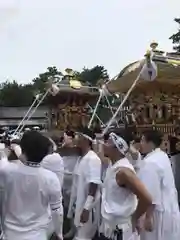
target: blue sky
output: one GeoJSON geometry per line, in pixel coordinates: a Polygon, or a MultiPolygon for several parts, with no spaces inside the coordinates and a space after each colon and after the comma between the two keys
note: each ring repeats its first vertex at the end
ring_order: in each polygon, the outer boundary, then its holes
{"type": "Polygon", "coordinates": [[[92,67],[97,64],[106,66],[112,78],[115,75],[124,67],[131,62],[140,58],[143,56],[151,41],[155,40],[159,42],[159,48],[167,51],[172,50],[172,43],[168,39],[170,35],[176,31],[178,26],[173,21],[174,18],[180,16],[180,0],[93,0],[0,0],[0,83],[7,79],[14,79],[25,84],[30,81],[49,66],[54,65],[63,70],[68,67],[78,70],[82,70],[83,66],[92,67]]]}

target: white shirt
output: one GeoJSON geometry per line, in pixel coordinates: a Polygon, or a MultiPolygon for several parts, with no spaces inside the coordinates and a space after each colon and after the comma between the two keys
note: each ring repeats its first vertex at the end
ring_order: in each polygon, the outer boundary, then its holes
{"type": "MultiPolygon", "coordinates": [[[[77,197],[76,202],[75,217],[75,221],[74,221],[76,226],[79,226],[80,220],[80,216],[84,207],[89,191],[89,185],[90,183],[94,183],[100,185],[101,183],[101,161],[97,154],[93,151],[91,150],[79,161],[77,172],[76,172],[78,177],[77,182],[77,197]]],[[[100,189],[98,189],[96,193],[95,200],[95,204],[100,198],[100,189]]]]}
{"type": "Polygon", "coordinates": [[[175,207],[177,203],[177,199],[175,199],[177,196],[177,192],[175,186],[174,178],[170,161],[168,155],[163,151],[158,148],[157,149],[150,153],[145,157],[143,161],[142,168],[139,173],[139,176],[151,194],[153,198],[153,204],[155,204],[157,209],[161,211],[163,211],[168,208],[171,210],[175,207]]]}
{"type": "Polygon", "coordinates": [[[42,163],[41,161],[41,166],[46,169],[47,169],[55,173],[57,176],[60,182],[62,188],[63,183],[64,173],[64,165],[62,157],[57,153],[53,153],[51,154],[50,154],[43,158],[42,163]]]}
{"type": "Polygon", "coordinates": [[[140,170],[138,174],[141,180],[145,185],[152,197],[155,209],[153,213],[154,225],[154,230],[151,232],[144,232],[142,236],[141,235],[142,240],[149,240],[153,239],[162,240],[170,240],[168,239],[178,240],[180,237],[180,215],[177,196],[177,192],[175,186],[173,174],[170,161],[167,154],[158,148],[157,149],[148,154],[144,159],[140,170]]]}
{"type": "Polygon", "coordinates": [[[129,162],[127,158],[123,158],[115,163],[114,165],[110,166],[107,170],[103,186],[102,193],[102,200],[101,211],[102,217],[113,227],[111,228],[115,227],[119,224],[125,224],[129,222],[130,220],[130,216],[132,215],[136,208],[137,204],[137,199],[136,197],[129,189],[121,187],[117,184],[116,179],[116,175],[120,170],[121,172],[121,167],[124,167],[129,169],[134,172],[136,172],[135,171],[131,163],[129,162]]]}
{"type": "Polygon", "coordinates": [[[19,164],[9,163],[6,167],[0,170],[0,183],[2,202],[3,216],[3,220],[5,232],[8,236],[8,232],[12,236],[14,231],[14,235],[23,234],[30,234],[44,228],[46,228],[49,223],[49,214],[47,210],[49,205],[53,211],[54,208],[62,208],[62,204],[61,187],[58,179],[56,175],[52,172],[47,170],[40,167],[33,167],[27,166],[23,164],[19,164]]]}

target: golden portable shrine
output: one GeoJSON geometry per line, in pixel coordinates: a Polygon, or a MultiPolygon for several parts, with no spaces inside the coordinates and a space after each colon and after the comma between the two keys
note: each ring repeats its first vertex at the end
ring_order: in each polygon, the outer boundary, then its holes
{"type": "MultiPolygon", "coordinates": [[[[157,66],[157,75],[156,79],[152,81],[148,81],[140,78],[129,97],[126,103],[128,107],[128,112],[132,114],[134,119],[134,124],[139,135],[143,130],[153,127],[160,130],[164,133],[164,137],[163,148],[168,152],[170,151],[169,142],[170,137],[178,137],[176,129],[179,127],[180,119],[180,67],[179,69],[180,61],[180,54],[169,52],[171,53],[166,53],[157,49],[158,44],[154,42],[151,45],[153,56],[153,60],[157,66]]],[[[140,60],[130,64],[123,69],[119,74],[114,81],[110,81],[107,85],[107,89],[112,93],[118,92],[122,94],[126,94],[131,87],[133,83],[141,69],[142,65],[140,60]]]]}
{"type": "Polygon", "coordinates": [[[88,125],[89,120],[91,116],[90,108],[89,103],[98,97],[99,93],[98,88],[92,87],[77,80],[72,70],[73,69],[66,69],[62,79],[58,86],[59,86],[58,93],[54,96],[51,95],[48,100],[50,109],[50,130],[58,130],[63,131],[69,128],[72,130],[76,130],[88,125]]]}

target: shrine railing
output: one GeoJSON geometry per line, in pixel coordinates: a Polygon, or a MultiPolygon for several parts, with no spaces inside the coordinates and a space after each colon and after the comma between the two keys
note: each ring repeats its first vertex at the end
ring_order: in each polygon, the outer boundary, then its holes
{"type": "Polygon", "coordinates": [[[148,129],[152,129],[153,128],[158,130],[165,134],[171,135],[175,135],[175,130],[176,126],[173,124],[157,124],[153,125],[151,124],[148,124],[144,125],[138,125],[137,128],[139,134],[144,131],[148,129]]]}

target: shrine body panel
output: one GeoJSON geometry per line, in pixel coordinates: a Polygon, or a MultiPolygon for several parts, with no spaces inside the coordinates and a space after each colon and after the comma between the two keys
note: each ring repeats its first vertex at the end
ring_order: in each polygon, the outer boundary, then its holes
{"type": "Polygon", "coordinates": [[[79,98],[75,98],[73,101],[69,99],[68,99],[64,102],[59,102],[59,104],[52,106],[51,111],[51,116],[52,114],[51,121],[51,125],[53,129],[62,130],[69,128],[72,130],[76,130],[81,128],[82,127],[87,126],[88,122],[89,122],[90,116],[89,109],[88,109],[86,100],[82,100],[80,95],[80,97],[79,98]]]}
{"type": "Polygon", "coordinates": [[[136,91],[130,96],[129,100],[129,104],[130,112],[132,112],[134,117],[136,126],[140,135],[145,129],[155,128],[161,131],[164,135],[164,139],[162,145],[162,149],[169,153],[170,151],[170,147],[169,138],[176,136],[176,130],[175,132],[176,127],[180,122],[180,94],[175,89],[171,88],[167,91],[162,90],[157,88],[156,90],[152,91],[148,91],[148,88],[144,91],[136,91]]]}

